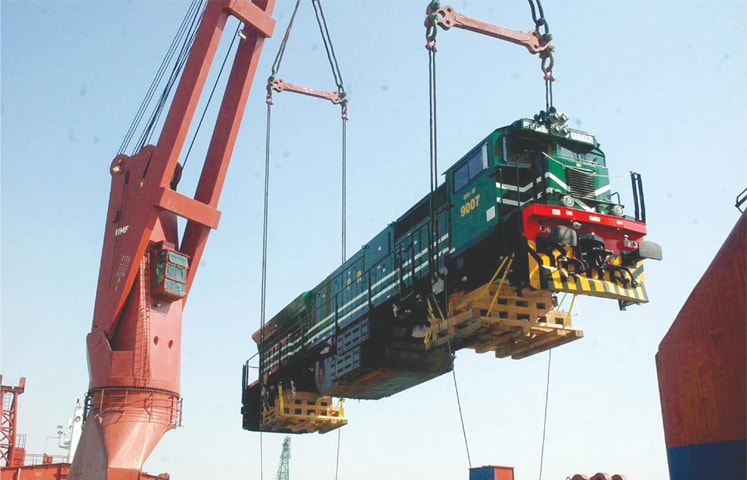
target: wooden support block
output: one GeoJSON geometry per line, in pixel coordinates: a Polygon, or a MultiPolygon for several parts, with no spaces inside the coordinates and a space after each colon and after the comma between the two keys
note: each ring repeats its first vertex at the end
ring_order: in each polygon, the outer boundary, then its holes
{"type": "Polygon", "coordinates": [[[569,342],[582,337],[584,333],[579,329],[571,326],[570,317],[566,312],[555,310],[552,293],[547,291],[524,290],[520,296],[515,288],[503,284],[499,296],[497,284],[482,286],[470,292],[462,294],[455,294],[449,297],[448,318],[433,321],[430,348],[451,342],[457,348],[470,348],[479,353],[492,351],[498,357],[522,358],[569,342]]]}
{"type": "Polygon", "coordinates": [[[298,392],[294,393],[287,391],[279,394],[271,408],[264,412],[261,427],[264,431],[300,433],[310,433],[315,432],[324,433],[347,424],[347,420],[343,416],[342,407],[333,405],[331,397],[323,396],[308,392],[298,392]]]}

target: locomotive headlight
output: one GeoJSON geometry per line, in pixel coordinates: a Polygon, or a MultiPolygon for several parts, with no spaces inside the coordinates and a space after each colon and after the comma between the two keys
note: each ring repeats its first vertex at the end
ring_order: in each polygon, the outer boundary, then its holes
{"type": "Polygon", "coordinates": [[[563,205],[569,208],[573,207],[575,203],[575,201],[571,196],[567,195],[563,195],[560,200],[563,205]]]}
{"type": "Polygon", "coordinates": [[[619,216],[623,216],[624,211],[623,206],[619,205],[614,205],[610,208],[610,212],[612,215],[619,216]]]}

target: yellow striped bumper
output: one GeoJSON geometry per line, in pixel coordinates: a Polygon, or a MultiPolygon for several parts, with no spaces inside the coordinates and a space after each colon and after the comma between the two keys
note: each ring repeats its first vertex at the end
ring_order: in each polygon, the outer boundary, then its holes
{"type": "Polygon", "coordinates": [[[615,299],[626,302],[641,303],[649,302],[645,287],[645,277],[643,269],[643,262],[639,261],[634,267],[627,268],[625,272],[615,269],[609,269],[601,272],[576,273],[550,266],[550,258],[542,254],[535,255],[543,260],[541,265],[533,255],[529,254],[530,283],[532,288],[615,299]]]}

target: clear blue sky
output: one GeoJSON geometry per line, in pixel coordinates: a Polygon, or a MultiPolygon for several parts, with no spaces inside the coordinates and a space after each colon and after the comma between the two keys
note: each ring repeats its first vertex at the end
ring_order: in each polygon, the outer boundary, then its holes
{"type": "MultiPolygon", "coordinates": [[[[572,320],[586,336],[553,352],[544,472],[545,480],[598,471],[627,474],[630,479],[668,478],[654,357],[659,342],[738,216],[733,200],[747,185],[747,32],[747,4],[743,1],[544,1],[544,7],[556,47],[555,105],[571,117],[572,124],[599,136],[618,190],[628,192],[627,171],[639,171],[644,177],[650,237],[664,247],[665,260],[646,269],[651,303],[619,313],[614,302],[580,298],[572,320]]],[[[108,168],[188,5],[183,1],[1,1],[2,35],[2,289],[0,369],[7,384],[28,376],[27,391],[21,398],[20,431],[28,434],[27,451],[60,453],[47,438],[72,415],[73,405],[87,390],[85,337],[90,328],[110,178],[108,168]]],[[[284,0],[276,5],[277,34],[267,42],[220,205],[223,215],[219,228],[212,234],[184,315],[183,364],[184,427],[168,433],[145,466],[150,473],[169,471],[174,479],[260,478],[260,435],[240,430],[240,365],[256,351],[250,336],[259,326],[262,198],[265,127],[264,84],[293,4],[284,0]]],[[[350,100],[348,151],[348,252],[352,252],[421,197],[428,190],[428,115],[427,60],[422,23],[427,1],[385,2],[326,0],[325,11],[350,100]]],[[[274,110],[268,296],[269,316],[327,275],[339,263],[339,110],[323,102],[289,95],[278,96],[274,110]]],[[[451,376],[447,375],[379,402],[346,402],[349,425],[342,430],[339,479],[466,479],[468,467],[451,376]]],[[[545,105],[539,60],[518,47],[455,30],[439,33],[439,164],[448,166],[493,129],[534,114],[545,105]]],[[[516,466],[516,479],[538,478],[547,353],[516,362],[461,351],[455,364],[473,466],[492,464],[516,466]]],[[[305,2],[280,73],[288,81],[328,89],[334,87],[310,5],[305,2]]],[[[293,436],[290,474],[295,478],[334,478],[337,434],[293,436]]],[[[524,31],[532,27],[526,0],[472,0],[452,3],[462,13],[524,31]]],[[[263,435],[265,479],[275,476],[283,435],[263,435]]]]}

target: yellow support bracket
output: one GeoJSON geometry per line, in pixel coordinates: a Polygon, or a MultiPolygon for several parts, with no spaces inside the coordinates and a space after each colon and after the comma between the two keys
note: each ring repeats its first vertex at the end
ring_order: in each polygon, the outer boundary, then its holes
{"type": "Polygon", "coordinates": [[[509,272],[514,258],[513,252],[510,257],[504,258],[490,282],[487,286],[489,292],[490,287],[500,271],[503,269],[503,274],[496,290],[493,298],[487,312],[489,316],[500,293],[502,287],[509,272]],[[509,261],[506,263],[507,259],[509,261]]]}

